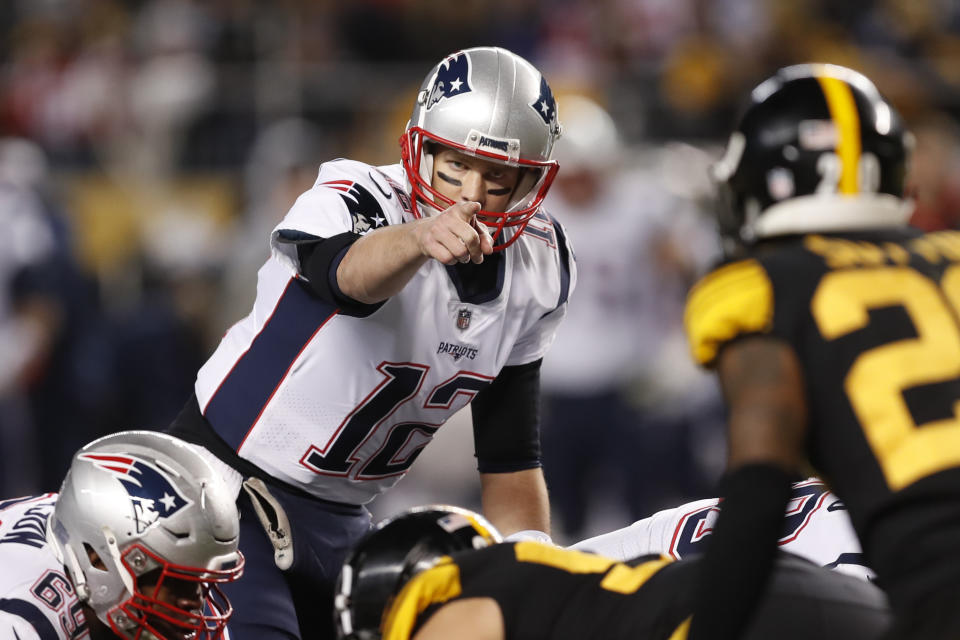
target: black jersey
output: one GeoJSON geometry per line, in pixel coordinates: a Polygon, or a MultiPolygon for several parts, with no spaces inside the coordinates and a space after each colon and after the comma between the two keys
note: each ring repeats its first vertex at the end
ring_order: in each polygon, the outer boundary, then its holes
{"type": "Polygon", "coordinates": [[[791,344],[804,369],[810,420],[807,441],[809,460],[847,505],[869,563],[891,593],[915,599],[947,583],[960,584],[960,568],[956,542],[960,537],[960,363],[960,232],[925,234],[903,229],[890,231],[794,237],[770,243],[752,258],[722,265],[699,282],[688,298],[685,322],[694,357],[704,366],[712,366],[723,346],[744,335],[770,335],[791,344]]]}
{"type": "MultiPolygon", "coordinates": [[[[692,607],[692,595],[697,575],[697,559],[675,561],[651,554],[623,563],[604,557],[532,542],[503,543],[476,551],[461,552],[445,558],[407,583],[393,603],[386,618],[384,640],[408,640],[439,606],[463,598],[493,598],[502,612],[506,640],[669,640],[685,638],[692,607]]],[[[764,638],[877,639],[890,623],[884,595],[870,583],[826,570],[796,556],[784,553],[777,564],[769,593],[764,597],[746,639],[764,638]]]]}

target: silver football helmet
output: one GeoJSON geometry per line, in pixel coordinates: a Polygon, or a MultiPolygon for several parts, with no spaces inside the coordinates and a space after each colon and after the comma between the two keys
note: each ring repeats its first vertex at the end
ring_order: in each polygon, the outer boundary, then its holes
{"type": "Polygon", "coordinates": [[[143,640],[220,639],[233,609],[217,584],[234,580],[242,574],[243,558],[238,549],[239,521],[235,500],[217,472],[190,445],[166,434],[145,431],[126,431],[95,440],[75,454],[48,525],[47,537],[70,575],[80,599],[121,638],[143,640]]]}
{"type": "Polygon", "coordinates": [[[420,89],[411,118],[401,139],[402,162],[415,199],[414,216],[429,215],[429,208],[440,210],[455,203],[431,187],[434,144],[440,144],[468,154],[522,168],[520,180],[504,212],[481,210],[478,216],[490,227],[496,250],[504,248],[516,240],[541,203],[556,175],[558,164],[551,159],[553,147],[561,132],[554,95],[542,74],[526,60],[502,48],[478,47],[457,52],[447,57],[430,71],[420,89]],[[515,230],[510,240],[496,242],[506,226],[515,230]]]}

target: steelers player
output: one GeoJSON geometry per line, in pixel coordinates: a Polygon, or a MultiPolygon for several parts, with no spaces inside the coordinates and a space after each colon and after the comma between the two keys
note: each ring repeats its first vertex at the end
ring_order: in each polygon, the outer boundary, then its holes
{"type": "MultiPolygon", "coordinates": [[[[557,547],[537,541],[502,542],[498,531],[478,513],[447,505],[430,505],[411,509],[383,521],[354,548],[340,571],[335,602],[335,617],[339,640],[494,640],[541,638],[555,640],[675,640],[685,633],[698,566],[698,559],[673,560],[660,554],[645,555],[620,562],[603,556],[557,547]]],[[[889,626],[889,614],[883,593],[869,582],[831,571],[786,552],[777,558],[773,581],[744,640],[878,640],[889,626]]]]}
{"type": "Polygon", "coordinates": [[[694,357],[701,365],[717,370],[729,412],[729,460],[721,491],[726,500],[705,558],[689,638],[734,638],[744,627],[768,577],[791,481],[810,464],[847,505],[868,564],[889,596],[898,637],[960,638],[960,456],[960,233],[952,231],[924,235],[906,226],[911,206],[902,195],[911,138],[896,112],[866,77],[850,69],[821,63],[786,67],[756,87],[715,173],[729,204],[718,216],[729,260],[704,277],[690,292],[684,320],[694,357]]]}

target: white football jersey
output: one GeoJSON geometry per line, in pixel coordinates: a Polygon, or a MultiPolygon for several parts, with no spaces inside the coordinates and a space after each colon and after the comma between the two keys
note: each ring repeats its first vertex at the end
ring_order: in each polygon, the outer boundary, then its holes
{"type": "MultiPolygon", "coordinates": [[[[779,543],[782,550],[799,555],[817,564],[865,579],[873,579],[874,573],[863,564],[862,550],[849,518],[845,505],[817,477],[793,484],[793,493],[785,514],[784,527],[779,543]]],[[[627,527],[576,543],[572,548],[595,553],[619,560],[623,560],[650,553],[660,553],[677,559],[701,553],[704,549],[703,541],[710,535],[719,512],[719,500],[715,498],[696,501],[671,509],[658,512],[627,527]]]]}
{"type": "Polygon", "coordinates": [[[314,187],[300,197],[271,236],[272,256],[258,273],[257,295],[252,313],[229,329],[216,351],[198,373],[196,391],[201,410],[220,436],[243,457],[274,476],[327,500],[364,505],[400,479],[437,430],[507,366],[526,364],[541,358],[550,346],[576,280],[574,259],[562,227],[541,210],[515,243],[492,259],[499,261],[495,289],[463,296],[457,270],[430,259],[401,291],[368,317],[351,317],[309,292],[299,271],[297,246],[283,241],[313,237],[327,238],[349,231],[361,233],[414,220],[401,165],[375,167],[346,159],[323,164],[314,187]]]}
{"type": "Polygon", "coordinates": [[[0,611],[0,638],[12,640],[69,640],[89,637],[80,603],[71,582],[66,575],[63,566],[48,543],[45,534],[47,521],[53,511],[58,496],[54,492],[38,496],[0,501],[0,611]]]}

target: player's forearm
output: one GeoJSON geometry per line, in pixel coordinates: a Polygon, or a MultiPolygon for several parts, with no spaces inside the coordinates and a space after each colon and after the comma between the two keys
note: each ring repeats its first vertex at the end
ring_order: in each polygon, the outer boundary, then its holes
{"type": "Polygon", "coordinates": [[[652,536],[652,518],[647,518],[637,521],[626,527],[595,536],[573,544],[569,548],[599,554],[616,560],[623,561],[649,553],[669,553],[669,545],[662,544],[652,536]]]}
{"type": "Polygon", "coordinates": [[[696,588],[693,615],[688,640],[734,640],[742,635],[770,578],[782,526],[785,507],[791,491],[790,476],[778,466],[767,464],[751,464],[734,470],[725,477],[722,489],[724,496],[722,508],[700,566],[700,578],[696,588]]]}
{"type": "Polygon", "coordinates": [[[371,304],[385,300],[399,293],[428,258],[420,249],[416,236],[416,227],[421,221],[387,227],[371,232],[354,242],[341,261],[337,269],[337,283],[342,293],[362,303],[371,304]]]}
{"type": "Polygon", "coordinates": [[[545,480],[541,468],[536,468],[506,473],[481,473],[482,503],[484,514],[504,536],[523,530],[535,530],[550,534],[549,504],[545,480]]]}

